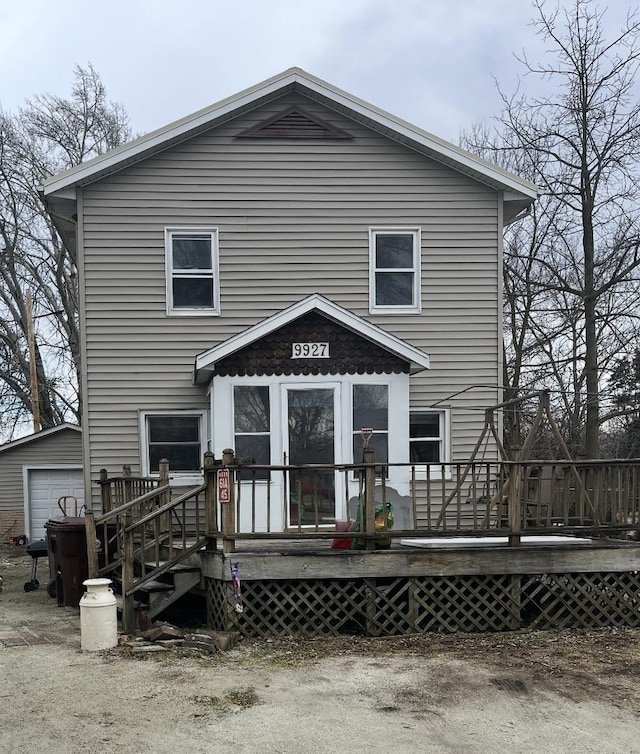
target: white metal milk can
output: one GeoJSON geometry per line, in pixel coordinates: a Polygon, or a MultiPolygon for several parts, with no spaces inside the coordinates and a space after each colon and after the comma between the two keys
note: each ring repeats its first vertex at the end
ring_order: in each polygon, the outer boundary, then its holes
{"type": "Polygon", "coordinates": [[[81,649],[87,651],[96,651],[111,648],[117,646],[117,600],[111,588],[111,580],[106,578],[87,579],[83,583],[87,590],[80,600],[81,636],[81,649]]]}

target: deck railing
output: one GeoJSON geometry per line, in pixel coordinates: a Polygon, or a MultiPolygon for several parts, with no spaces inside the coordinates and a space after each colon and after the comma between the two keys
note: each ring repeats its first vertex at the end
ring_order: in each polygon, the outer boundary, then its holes
{"type": "Polygon", "coordinates": [[[102,512],[105,513],[130,501],[140,497],[156,489],[162,483],[168,483],[168,467],[161,469],[167,473],[167,478],[163,480],[162,475],[152,477],[132,476],[131,465],[125,464],[121,475],[109,476],[106,469],[101,469],[99,483],[100,487],[102,512]]]}
{"type": "Polygon", "coordinates": [[[376,462],[370,454],[363,464],[342,465],[270,466],[238,464],[229,451],[223,463],[230,480],[229,502],[222,504],[222,540],[259,538],[306,537],[363,539],[373,548],[377,539],[408,537],[496,534],[508,535],[515,544],[522,534],[555,533],[620,536],[640,529],[640,460],[488,462],[438,464],[393,464],[376,462]],[[337,502],[350,523],[357,519],[356,531],[336,531],[331,512],[337,502]],[[275,509],[288,511],[285,526],[273,531],[270,523],[275,509]],[[384,525],[390,517],[380,516],[381,509],[391,511],[395,522],[389,531],[384,525]],[[336,498],[336,490],[341,490],[342,500],[336,498]]]}

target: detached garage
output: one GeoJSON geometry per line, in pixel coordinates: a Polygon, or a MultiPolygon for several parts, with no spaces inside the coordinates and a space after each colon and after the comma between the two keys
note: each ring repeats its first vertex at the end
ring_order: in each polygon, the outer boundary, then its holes
{"type": "MultiPolygon", "coordinates": [[[[45,537],[44,523],[50,518],[62,515],[57,504],[59,498],[66,495],[76,496],[79,508],[84,503],[84,487],[82,465],[82,444],[80,427],[69,424],[63,424],[0,446],[0,540],[5,541],[10,537],[26,533],[30,541],[45,537]]],[[[69,504],[68,513],[74,516],[73,505],[69,504]]]]}
{"type": "MultiPolygon", "coordinates": [[[[58,505],[58,500],[64,496],[75,496],[79,510],[84,500],[84,487],[83,472],[81,467],[62,467],[52,468],[46,467],[40,468],[26,466],[24,470],[25,510],[25,531],[30,541],[45,537],[45,524],[49,519],[63,515],[63,511],[58,505]]],[[[76,515],[73,502],[69,499],[66,503],[66,513],[72,516],[76,515]]]]}

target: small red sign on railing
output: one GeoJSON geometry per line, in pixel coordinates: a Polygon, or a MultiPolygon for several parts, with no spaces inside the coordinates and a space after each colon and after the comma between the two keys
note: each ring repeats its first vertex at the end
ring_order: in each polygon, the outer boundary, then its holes
{"type": "Polygon", "coordinates": [[[218,469],[218,503],[230,503],[230,478],[229,469],[218,469]]]}

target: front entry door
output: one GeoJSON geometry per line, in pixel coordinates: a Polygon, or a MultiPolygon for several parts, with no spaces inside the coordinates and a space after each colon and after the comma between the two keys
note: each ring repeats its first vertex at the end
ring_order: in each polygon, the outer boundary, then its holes
{"type": "MultiPolygon", "coordinates": [[[[335,383],[304,383],[300,385],[283,385],[283,430],[285,461],[287,465],[298,466],[311,464],[334,465],[340,456],[340,439],[341,435],[339,385],[335,383]]],[[[336,520],[336,503],[342,500],[340,475],[332,469],[310,469],[291,471],[288,483],[287,518],[289,527],[325,525],[331,525],[336,520]]]]}

